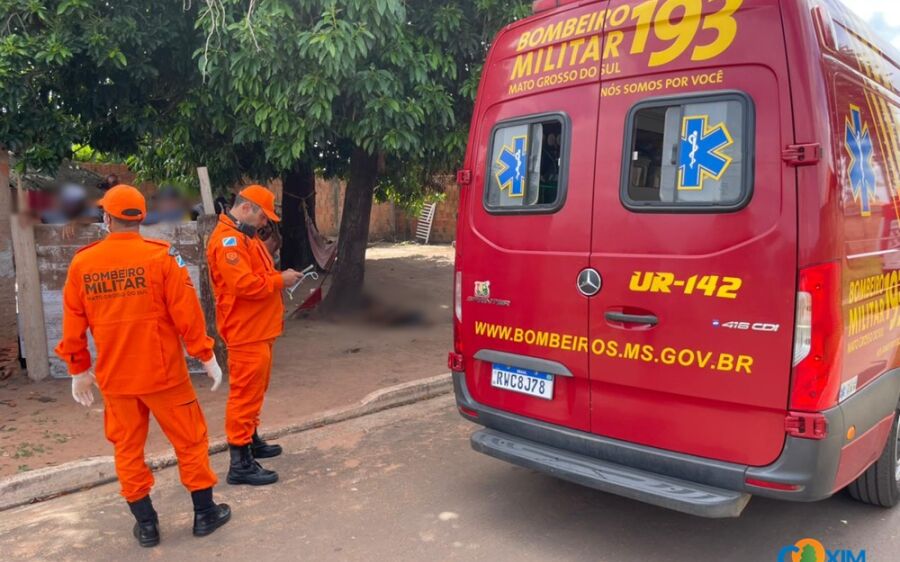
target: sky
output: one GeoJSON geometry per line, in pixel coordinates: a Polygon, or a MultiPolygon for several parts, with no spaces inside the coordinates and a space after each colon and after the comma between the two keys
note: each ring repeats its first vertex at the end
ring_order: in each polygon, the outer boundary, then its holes
{"type": "Polygon", "coordinates": [[[853,11],[869,22],[877,33],[892,43],[900,51],[900,0],[843,0],[853,11]]]}

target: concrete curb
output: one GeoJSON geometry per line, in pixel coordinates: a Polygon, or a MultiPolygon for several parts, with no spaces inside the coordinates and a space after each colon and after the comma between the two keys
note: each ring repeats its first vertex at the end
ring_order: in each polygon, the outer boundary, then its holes
{"type": "MultiPolygon", "coordinates": [[[[0,511],[109,483],[117,479],[112,456],[89,458],[31,471],[0,480],[0,511]]],[[[452,390],[452,378],[448,373],[374,391],[354,405],[324,411],[287,426],[263,432],[263,438],[272,439],[329,425],[447,394],[452,390]]],[[[155,471],[178,464],[174,452],[171,450],[164,454],[146,458],[147,465],[155,471]]],[[[214,454],[227,450],[227,443],[223,440],[210,442],[209,453],[214,454]]]]}

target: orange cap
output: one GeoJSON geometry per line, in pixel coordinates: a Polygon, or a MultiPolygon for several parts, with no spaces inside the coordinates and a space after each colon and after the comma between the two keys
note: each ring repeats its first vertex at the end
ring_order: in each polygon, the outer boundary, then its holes
{"type": "Polygon", "coordinates": [[[146,202],[144,197],[139,190],[132,186],[120,184],[109,189],[97,203],[107,213],[114,217],[128,221],[142,221],[146,215],[146,202]]]}
{"type": "Polygon", "coordinates": [[[239,194],[239,196],[255,204],[261,208],[266,216],[273,222],[279,222],[281,220],[275,212],[275,194],[263,186],[254,184],[243,189],[239,194]]]}

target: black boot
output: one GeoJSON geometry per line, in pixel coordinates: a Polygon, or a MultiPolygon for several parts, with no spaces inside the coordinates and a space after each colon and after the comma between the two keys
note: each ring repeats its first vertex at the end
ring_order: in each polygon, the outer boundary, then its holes
{"type": "Polygon", "coordinates": [[[251,444],[251,451],[255,459],[276,457],[282,454],[282,446],[275,444],[269,444],[260,437],[257,431],[254,431],[251,444]]]}
{"type": "Polygon", "coordinates": [[[234,485],[239,484],[247,484],[255,486],[266,485],[274,483],[278,480],[278,475],[273,471],[264,469],[253,457],[249,444],[241,446],[236,446],[229,444],[231,459],[227,480],[228,484],[234,485]]]}
{"type": "Polygon", "coordinates": [[[214,504],[212,494],[212,488],[205,489],[192,492],[191,495],[194,506],[194,511],[193,536],[205,536],[210,534],[220,527],[226,524],[231,519],[231,512],[230,507],[226,504],[214,504]]]}
{"type": "Polygon", "coordinates": [[[158,526],[158,517],[149,495],[135,502],[128,502],[129,507],[136,520],[133,530],[134,535],[141,547],[152,547],[158,545],[160,541],[160,536],[158,526]]]}

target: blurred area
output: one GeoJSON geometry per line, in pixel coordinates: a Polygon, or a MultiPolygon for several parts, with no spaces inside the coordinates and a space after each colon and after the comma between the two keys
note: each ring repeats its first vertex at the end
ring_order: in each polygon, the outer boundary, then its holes
{"type": "MultiPolygon", "coordinates": [[[[110,182],[118,183],[118,178],[114,175],[104,177],[85,169],[70,161],[64,161],[54,174],[31,171],[18,178],[19,185],[22,189],[17,205],[23,217],[45,224],[84,224],[102,221],[102,213],[95,205],[107,188],[111,187],[110,182]]],[[[16,164],[13,158],[11,164],[16,164]]]]}
{"type": "Polygon", "coordinates": [[[150,198],[148,202],[149,206],[147,217],[144,222],[145,225],[150,225],[162,223],[177,223],[191,220],[191,210],[188,202],[176,187],[169,185],[162,185],[150,198]]]}
{"type": "MultiPolygon", "coordinates": [[[[30,171],[18,179],[22,189],[17,205],[22,220],[30,220],[36,223],[73,226],[101,222],[103,218],[102,208],[98,207],[97,203],[109,189],[121,183],[130,183],[115,173],[106,174],[98,173],[76,162],[64,161],[55,173],[49,174],[37,171],[30,171]]],[[[158,187],[141,183],[140,189],[147,194],[148,215],[143,224],[179,223],[196,220],[204,212],[197,196],[186,197],[182,190],[172,185],[164,184],[158,187]]],[[[221,195],[215,199],[216,214],[224,212],[234,203],[233,194],[229,199],[221,195]]],[[[15,165],[14,159],[10,162],[15,165]]]]}
{"type": "Polygon", "coordinates": [[[85,186],[74,183],[65,183],[49,192],[50,198],[45,209],[38,214],[43,224],[51,224],[92,223],[102,221],[102,212],[97,206],[100,195],[93,190],[89,191],[85,186]]]}

